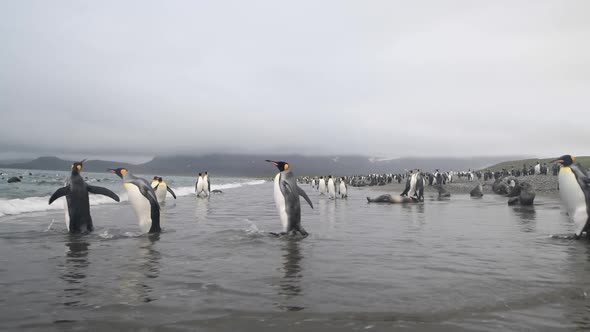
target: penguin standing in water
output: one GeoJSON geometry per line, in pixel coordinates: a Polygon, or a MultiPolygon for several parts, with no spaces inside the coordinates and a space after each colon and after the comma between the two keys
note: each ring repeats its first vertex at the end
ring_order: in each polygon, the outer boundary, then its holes
{"type": "Polygon", "coordinates": [[[203,189],[203,180],[202,173],[198,173],[198,177],[195,186],[195,191],[197,195],[198,196],[199,196],[203,189]]]}
{"type": "Polygon", "coordinates": [[[165,203],[167,192],[169,192],[176,200],[176,196],[174,192],[161,177],[157,177],[157,182],[155,186],[153,184],[155,182],[152,182],[152,188],[154,189],[159,204],[164,203],[165,203]]]}
{"type": "Polygon", "coordinates": [[[327,183],[328,191],[328,197],[331,199],[335,199],[336,197],[336,193],[334,180],[332,176],[330,174],[328,177],[328,185],[327,183]]]}
{"type": "Polygon", "coordinates": [[[199,173],[199,177],[198,177],[195,189],[196,189],[197,196],[201,196],[202,192],[205,196],[209,197],[210,191],[210,184],[208,175],[207,171],[203,173],[199,173]]]}
{"type": "Polygon", "coordinates": [[[279,234],[270,233],[274,235],[283,235],[287,234],[294,235],[298,233],[304,236],[309,235],[301,225],[301,209],[299,196],[302,196],[313,209],[311,201],[305,192],[297,184],[295,176],[289,169],[289,164],[282,161],[265,160],[275,165],[279,169],[279,173],[275,176],[274,183],[274,197],[276,205],[279,211],[280,218],[283,226],[283,232],[279,234]]]}
{"type": "Polygon", "coordinates": [[[323,176],[320,176],[318,186],[320,196],[321,195],[325,195],[326,193],[326,184],[325,180],[323,176]]]}
{"type": "Polygon", "coordinates": [[[71,169],[72,169],[70,178],[66,181],[65,186],[55,191],[49,200],[49,205],[58,198],[63,196],[67,197],[64,204],[66,227],[70,233],[80,233],[84,231],[91,232],[93,229],[93,225],[89,205],[89,193],[104,195],[109,197],[118,202],[120,201],[119,196],[108,189],[103,187],[93,186],[86,183],[80,174],[83,167],[83,161],[72,164],[71,169]]]}
{"type": "Polygon", "coordinates": [[[340,195],[341,199],[347,198],[347,186],[344,178],[342,177],[341,176],[340,181],[339,187],[340,195]]]}
{"type": "Polygon", "coordinates": [[[575,162],[575,157],[568,155],[564,155],[553,161],[562,165],[558,177],[560,198],[562,202],[565,206],[569,215],[573,220],[575,224],[575,235],[578,239],[583,233],[588,231],[590,215],[590,179],[583,167],[575,162]]]}
{"type": "Polygon", "coordinates": [[[158,233],[161,231],[160,222],[160,208],[154,189],[152,188],[147,180],[134,176],[125,168],[119,168],[115,169],[108,169],[117,175],[123,180],[123,184],[128,194],[128,199],[132,205],[138,219],[140,228],[143,232],[152,233],[158,233]]]}
{"type": "Polygon", "coordinates": [[[203,188],[205,193],[207,197],[209,197],[211,189],[210,188],[210,181],[207,170],[206,172],[205,170],[203,177],[204,186],[203,188]]]}

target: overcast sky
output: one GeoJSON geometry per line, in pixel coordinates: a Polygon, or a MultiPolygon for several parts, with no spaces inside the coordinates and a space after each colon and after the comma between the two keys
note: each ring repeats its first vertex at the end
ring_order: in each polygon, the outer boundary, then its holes
{"type": "Polygon", "coordinates": [[[105,156],[127,160],[167,154],[242,153],[361,154],[384,157],[514,155],[555,156],[567,153],[590,156],[590,1],[441,1],[317,1],[44,1],[0,1],[0,158],[45,155],[90,157],[105,156]]]}

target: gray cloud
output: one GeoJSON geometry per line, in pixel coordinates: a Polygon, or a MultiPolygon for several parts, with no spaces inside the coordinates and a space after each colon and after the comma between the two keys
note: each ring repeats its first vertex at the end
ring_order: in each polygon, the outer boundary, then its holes
{"type": "Polygon", "coordinates": [[[363,154],[385,156],[556,155],[565,153],[590,154],[588,143],[590,64],[590,22],[586,19],[590,4],[586,1],[502,1],[488,2],[454,1],[302,1],[290,3],[271,1],[127,1],[75,2],[18,1],[0,3],[0,106],[3,128],[0,132],[0,149],[3,154],[44,154],[129,156],[135,158],[157,154],[227,152],[283,152],[311,154],[363,154]]]}

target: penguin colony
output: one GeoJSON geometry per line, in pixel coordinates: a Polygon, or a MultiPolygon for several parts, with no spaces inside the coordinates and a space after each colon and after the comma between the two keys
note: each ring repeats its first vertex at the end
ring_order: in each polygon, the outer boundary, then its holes
{"type": "MultiPolygon", "coordinates": [[[[357,187],[379,185],[395,182],[400,183],[405,179],[405,189],[399,196],[383,195],[376,198],[367,197],[368,203],[416,203],[424,201],[424,186],[434,186],[438,192],[439,199],[449,199],[451,195],[444,188],[444,184],[451,183],[456,177],[478,182],[470,193],[470,197],[479,198],[483,196],[483,185],[479,180],[493,180],[492,192],[509,197],[508,205],[532,205],[535,198],[535,190],[529,182],[517,180],[520,175],[549,175],[549,166],[539,163],[527,169],[526,165],[520,170],[493,172],[489,171],[441,172],[437,169],[432,174],[418,169],[409,170],[403,174],[376,174],[334,178],[332,175],[316,177],[304,177],[297,179],[286,161],[265,160],[278,168],[278,172],[274,178],[274,199],[282,225],[282,231],[271,235],[309,235],[301,223],[300,196],[313,208],[312,201],[298,183],[310,184],[322,196],[326,195],[330,199],[347,199],[349,186],[357,187]]],[[[578,238],[590,228],[590,179],[585,168],[581,167],[572,155],[564,155],[554,160],[551,173],[558,176],[560,198],[575,226],[575,237],[578,238]]],[[[168,192],[176,200],[176,195],[171,187],[160,176],[155,176],[151,183],[144,179],[136,176],[124,167],[107,170],[120,177],[138,221],[139,227],[143,233],[157,233],[161,231],[160,220],[160,207],[165,203],[168,192]]],[[[87,184],[80,173],[83,168],[84,161],[72,163],[70,177],[65,181],[64,186],[56,190],[49,200],[49,204],[64,196],[64,211],[66,226],[70,233],[92,232],[94,228],[89,208],[89,194],[103,195],[120,202],[119,196],[106,188],[87,184]]],[[[197,197],[209,197],[211,193],[209,175],[207,171],[198,174],[194,189],[197,197]]]]}

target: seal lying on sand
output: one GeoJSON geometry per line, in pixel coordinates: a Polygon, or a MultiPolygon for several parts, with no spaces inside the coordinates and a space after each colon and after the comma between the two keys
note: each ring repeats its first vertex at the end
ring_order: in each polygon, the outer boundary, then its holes
{"type": "Polygon", "coordinates": [[[396,195],[398,196],[394,196],[387,194],[385,194],[378,197],[374,198],[367,197],[368,204],[369,203],[415,203],[420,201],[417,197],[407,197],[396,195]]]}

